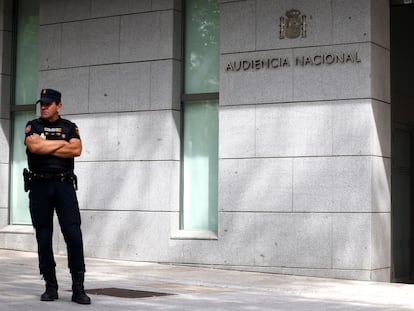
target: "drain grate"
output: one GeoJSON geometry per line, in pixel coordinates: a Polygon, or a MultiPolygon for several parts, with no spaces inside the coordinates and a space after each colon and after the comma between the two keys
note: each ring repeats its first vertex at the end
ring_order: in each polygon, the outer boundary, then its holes
{"type": "Polygon", "coordinates": [[[173,295],[173,294],[157,292],[145,291],[134,290],[118,288],[98,288],[96,289],[91,289],[85,290],[86,293],[94,295],[103,295],[124,298],[143,298],[161,296],[173,295]]]}

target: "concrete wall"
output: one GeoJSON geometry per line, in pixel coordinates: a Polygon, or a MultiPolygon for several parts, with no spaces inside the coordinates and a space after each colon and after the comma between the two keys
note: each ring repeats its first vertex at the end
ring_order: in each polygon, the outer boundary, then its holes
{"type": "MultiPolygon", "coordinates": [[[[80,129],[84,147],[83,154],[76,162],[86,255],[106,258],[205,265],[235,269],[384,281],[390,280],[390,108],[388,0],[346,0],[221,1],[221,51],[219,137],[219,228],[216,236],[179,233],[180,155],[181,31],[182,1],[150,0],[143,1],[65,0],[42,0],[40,4],[40,57],[39,86],[61,89],[63,96],[63,115],[77,123],[80,129]],[[306,38],[279,39],[279,18],[293,7],[307,15],[308,31],[306,38]],[[297,66],[294,61],[298,56],[336,53],[357,53],[360,62],[315,66],[297,66]],[[275,69],[228,71],[227,64],[234,61],[275,58],[289,58],[291,65],[275,69]]],[[[15,248],[29,242],[8,238],[0,245],[15,248]]],[[[58,253],[65,254],[65,245],[60,234],[55,235],[55,247],[58,253]]],[[[7,169],[8,158],[1,154],[0,163],[7,169]]],[[[1,123],[8,125],[8,113],[1,123]]]]}

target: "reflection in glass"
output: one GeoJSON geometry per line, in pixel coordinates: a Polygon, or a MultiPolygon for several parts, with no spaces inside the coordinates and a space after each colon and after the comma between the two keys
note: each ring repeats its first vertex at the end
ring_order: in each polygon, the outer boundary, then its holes
{"type": "Polygon", "coordinates": [[[217,183],[218,175],[218,106],[217,101],[204,101],[200,102],[189,102],[185,103],[184,116],[184,126],[183,149],[184,158],[183,173],[183,206],[182,225],[184,230],[217,230],[217,195],[218,187],[217,183]]]}
{"type": "Polygon", "coordinates": [[[25,152],[26,148],[24,144],[25,134],[25,126],[27,121],[35,118],[35,112],[16,112],[14,118],[13,130],[12,153],[13,157],[12,161],[11,176],[11,196],[10,201],[12,206],[10,219],[12,224],[31,224],[29,209],[29,205],[28,194],[24,192],[23,178],[22,174],[23,170],[27,165],[26,153],[25,152]]]}
{"type": "Polygon", "coordinates": [[[219,2],[216,0],[186,0],[185,41],[185,76],[184,91],[186,94],[199,93],[218,92],[219,86],[219,17],[220,19],[219,2]]]}
{"type": "Polygon", "coordinates": [[[18,4],[17,40],[16,61],[16,74],[15,97],[15,105],[25,105],[35,103],[37,96],[38,66],[38,38],[39,22],[38,11],[39,5],[37,0],[20,0],[18,4]]]}

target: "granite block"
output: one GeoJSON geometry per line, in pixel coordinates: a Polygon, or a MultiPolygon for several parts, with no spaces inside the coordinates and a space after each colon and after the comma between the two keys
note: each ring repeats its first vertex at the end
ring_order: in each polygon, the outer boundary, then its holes
{"type": "Polygon", "coordinates": [[[179,13],[171,11],[158,11],[154,12],[121,16],[120,35],[120,62],[129,62],[160,59],[174,58],[174,16],[179,13]]]}
{"type": "Polygon", "coordinates": [[[372,221],[371,222],[372,213],[342,213],[332,215],[333,224],[332,229],[333,250],[332,253],[332,269],[351,269],[370,270],[372,266],[373,246],[371,239],[372,221]]]}
{"type": "Polygon", "coordinates": [[[221,64],[220,75],[220,106],[234,105],[285,102],[292,101],[294,85],[293,77],[292,50],[282,50],[280,51],[273,51],[249,53],[231,54],[222,55],[220,60],[221,64]]]}
{"type": "Polygon", "coordinates": [[[372,187],[371,189],[372,174],[371,170],[372,162],[372,157],[337,157],[295,158],[293,164],[293,210],[297,212],[370,212],[372,209],[371,195],[372,187]]]}
{"type": "Polygon", "coordinates": [[[78,197],[81,208],[91,210],[118,210],[141,211],[179,211],[179,186],[180,166],[178,162],[172,161],[149,161],[127,162],[115,161],[113,162],[76,162],[76,171],[78,176],[79,186],[78,197]]]}
{"type": "Polygon", "coordinates": [[[125,0],[121,1],[105,0],[91,0],[91,17],[93,18],[107,16],[111,16],[128,14],[132,14],[142,12],[151,11],[151,0],[125,0]]]}
{"type": "Polygon", "coordinates": [[[219,112],[219,158],[227,158],[250,157],[254,157],[256,148],[255,137],[256,126],[255,117],[255,107],[251,106],[236,106],[234,107],[220,107],[219,112]]]}
{"type": "Polygon", "coordinates": [[[293,159],[265,159],[225,159],[220,160],[219,171],[219,211],[237,211],[260,212],[268,211],[277,212],[287,212],[292,211],[292,189],[293,159]]]}
{"type": "Polygon", "coordinates": [[[11,143],[10,140],[10,121],[6,119],[0,119],[0,164],[8,164],[9,162],[9,147],[11,143]]]}
{"type": "Polygon", "coordinates": [[[256,155],[261,157],[298,156],[307,156],[330,155],[332,151],[332,138],[331,134],[332,124],[332,106],[324,103],[313,103],[268,105],[258,106],[256,109],[256,155]]]}
{"type": "Polygon", "coordinates": [[[239,52],[248,51],[254,51],[255,49],[256,20],[255,9],[255,2],[250,0],[249,1],[245,1],[226,3],[222,3],[220,9],[220,49],[221,53],[239,52]]]}
{"type": "Polygon", "coordinates": [[[89,108],[88,106],[89,82],[89,68],[85,67],[73,68],[56,70],[40,71],[39,76],[39,86],[44,87],[53,88],[61,91],[63,107],[61,113],[63,115],[68,114],[87,113],[89,108]]]}
{"type": "MultiPolygon", "coordinates": [[[[61,67],[61,49],[60,47],[62,43],[61,39],[62,33],[62,24],[54,24],[52,25],[48,25],[40,26],[39,31],[39,46],[41,47],[39,50],[39,66],[40,70],[53,69],[61,67]]],[[[65,55],[70,55],[70,53],[65,53],[65,55]]]]}
{"type": "Polygon", "coordinates": [[[99,112],[113,112],[126,111],[149,110],[150,104],[150,63],[141,63],[120,64],[101,66],[97,66],[90,69],[89,111],[94,113],[99,112]]]}
{"type": "Polygon", "coordinates": [[[331,216],[326,214],[269,214],[263,213],[249,216],[254,218],[255,222],[255,246],[254,244],[255,265],[260,266],[270,266],[302,268],[331,268],[332,260],[332,241],[331,237],[332,223],[331,216]]]}

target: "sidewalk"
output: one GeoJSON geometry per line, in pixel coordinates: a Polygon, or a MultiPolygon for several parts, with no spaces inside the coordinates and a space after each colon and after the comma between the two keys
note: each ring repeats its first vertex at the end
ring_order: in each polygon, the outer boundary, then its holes
{"type": "Polygon", "coordinates": [[[56,257],[59,283],[59,300],[51,302],[41,302],[39,298],[44,289],[44,282],[38,274],[37,267],[37,255],[33,253],[0,250],[0,310],[8,311],[39,310],[97,310],[101,311],[130,310],[239,310],[290,310],[414,310],[414,285],[389,283],[364,282],[255,273],[230,271],[191,267],[95,259],[87,258],[87,270],[85,286],[87,290],[107,288],[117,288],[116,294],[132,295],[150,291],[170,295],[141,298],[124,298],[105,295],[90,294],[92,305],[79,305],[71,302],[71,283],[65,257],[56,257]]]}

